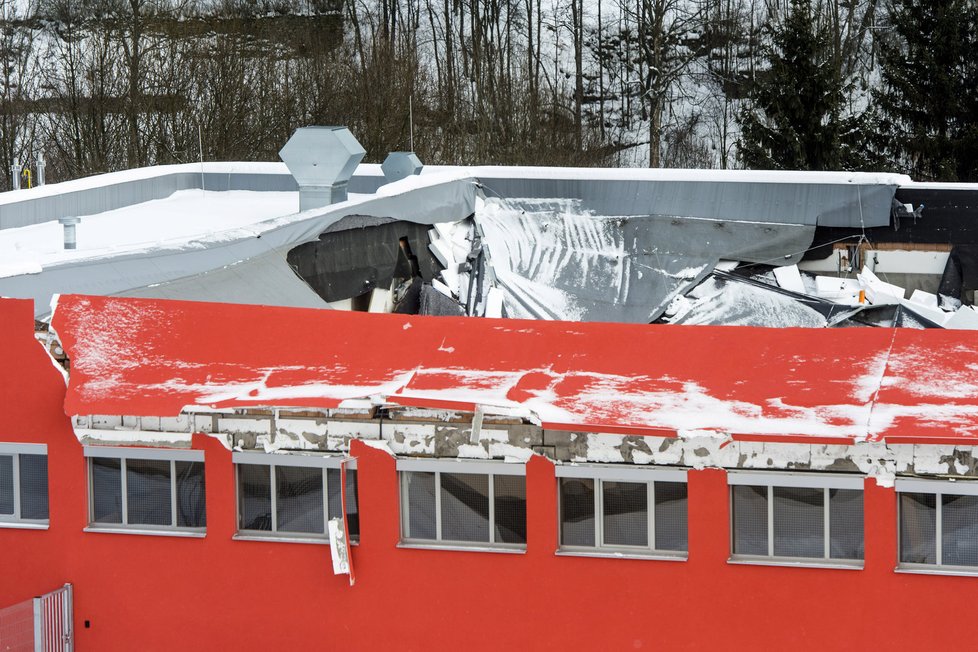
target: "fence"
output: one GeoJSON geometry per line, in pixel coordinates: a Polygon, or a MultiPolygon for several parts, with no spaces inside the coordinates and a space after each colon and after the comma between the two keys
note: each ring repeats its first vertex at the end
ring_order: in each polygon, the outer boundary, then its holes
{"type": "Polygon", "coordinates": [[[73,648],[72,609],[72,585],[67,583],[64,587],[43,595],[0,610],[0,652],[71,652],[73,648]]]}

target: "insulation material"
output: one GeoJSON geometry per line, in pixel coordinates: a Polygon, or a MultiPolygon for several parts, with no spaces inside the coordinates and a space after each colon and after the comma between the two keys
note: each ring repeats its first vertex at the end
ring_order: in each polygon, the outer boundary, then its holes
{"type": "Polygon", "coordinates": [[[937,295],[923,291],[919,289],[914,289],[911,295],[909,301],[915,304],[935,309],[938,309],[939,305],[937,295]]]}
{"type": "Polygon", "coordinates": [[[505,410],[550,429],[649,434],[697,430],[733,435],[879,441],[893,436],[915,440],[978,437],[978,342],[954,332],[877,329],[826,330],[695,327],[601,323],[575,324],[373,314],[219,304],[70,296],[60,298],[53,324],[72,362],[65,409],[68,414],[139,414],[143,416],[174,416],[188,406],[329,408],[351,401],[473,411],[478,404],[493,412],[505,410]],[[324,334],[311,340],[293,337],[296,332],[324,334]],[[226,324],[236,324],[235,338],[228,338],[226,324]]]}
{"type": "Polygon", "coordinates": [[[857,279],[868,300],[874,305],[893,304],[899,304],[905,297],[905,289],[901,287],[880,280],[867,266],[863,266],[862,271],[857,275],[857,279]]]}
{"type": "Polygon", "coordinates": [[[978,312],[971,306],[961,306],[958,310],[953,313],[943,324],[945,328],[959,330],[978,330],[978,312]]]}
{"type": "MultiPolygon", "coordinates": [[[[905,309],[923,317],[939,326],[945,326],[947,321],[952,315],[944,311],[937,307],[936,302],[936,296],[931,295],[935,300],[933,305],[913,300],[913,297],[909,300],[902,300],[900,304],[905,309]]],[[[918,295],[919,291],[915,291],[914,296],[918,295]]]]}
{"type": "Polygon", "coordinates": [[[775,267],[773,273],[780,287],[798,293],[805,293],[806,289],[797,265],[789,265],[791,266],[775,267]]]}
{"type": "Polygon", "coordinates": [[[817,296],[838,303],[850,305],[858,305],[861,287],[859,282],[855,279],[824,276],[816,276],[815,280],[817,296]]]}

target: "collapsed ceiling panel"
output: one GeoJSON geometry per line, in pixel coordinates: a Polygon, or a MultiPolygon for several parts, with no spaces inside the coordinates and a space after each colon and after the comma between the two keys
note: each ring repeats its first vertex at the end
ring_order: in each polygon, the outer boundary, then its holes
{"type": "Polygon", "coordinates": [[[512,317],[585,321],[618,321],[642,324],[656,319],[674,297],[693,287],[711,271],[720,259],[795,262],[810,244],[815,227],[806,225],[716,220],[664,215],[620,216],[600,216],[583,209],[581,200],[488,199],[477,203],[476,220],[481,229],[489,267],[498,287],[502,289],[506,315],[512,317]]]}

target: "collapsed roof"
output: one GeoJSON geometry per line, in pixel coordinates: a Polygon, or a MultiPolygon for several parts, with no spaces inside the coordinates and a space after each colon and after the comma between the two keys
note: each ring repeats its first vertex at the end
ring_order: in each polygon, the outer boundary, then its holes
{"type": "Polygon", "coordinates": [[[0,195],[0,295],[34,299],[36,317],[48,317],[51,296],[66,292],[388,312],[586,321],[827,327],[832,326],[977,327],[978,315],[969,304],[978,281],[977,242],[970,228],[950,228],[978,215],[978,188],[959,184],[916,185],[905,176],[886,174],[685,170],[621,170],[503,167],[423,167],[411,153],[396,153],[406,165],[355,165],[363,153],[347,130],[333,127],[308,132],[343,142],[337,163],[342,179],[329,181],[344,192],[319,192],[324,182],[297,181],[283,164],[211,163],[135,170],[0,195]],[[62,250],[58,218],[80,216],[76,250],[62,250]],[[303,211],[300,197],[323,196],[303,211]]]}

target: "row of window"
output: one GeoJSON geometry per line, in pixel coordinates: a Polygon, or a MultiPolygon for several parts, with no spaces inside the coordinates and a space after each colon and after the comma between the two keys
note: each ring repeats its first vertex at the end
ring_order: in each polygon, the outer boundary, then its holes
{"type": "MultiPolygon", "coordinates": [[[[864,556],[862,477],[842,475],[730,472],[731,560],[859,566],[864,556]]],[[[557,467],[560,550],[565,553],[685,558],[688,547],[686,470],[578,466],[557,467]]],[[[398,459],[402,545],[520,550],[526,546],[526,486],[524,465],[435,460],[398,459]]],[[[207,524],[203,451],[85,447],[89,471],[89,529],[203,536],[207,524]]],[[[359,539],[356,463],[347,463],[344,487],[341,457],[235,453],[238,538],[327,541],[329,520],[341,516],[345,498],[350,540],[359,539]]],[[[978,570],[978,483],[898,479],[900,564],[906,569],[978,570]]],[[[45,527],[48,521],[47,456],[44,444],[0,444],[0,526],[45,527]]]]}

